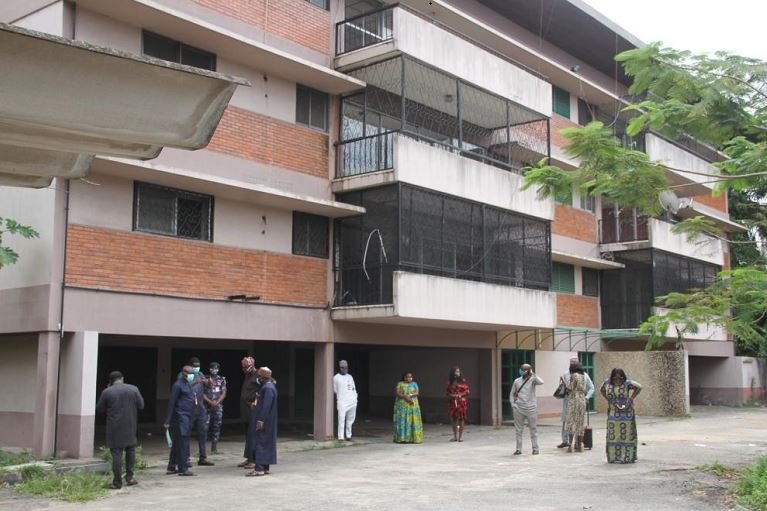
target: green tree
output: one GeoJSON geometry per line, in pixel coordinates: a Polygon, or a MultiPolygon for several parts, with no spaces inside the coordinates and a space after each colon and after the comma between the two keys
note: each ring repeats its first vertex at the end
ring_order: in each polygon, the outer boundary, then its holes
{"type": "Polygon", "coordinates": [[[6,266],[16,263],[18,259],[18,253],[9,247],[3,245],[3,237],[6,235],[18,235],[27,239],[38,238],[39,234],[31,227],[20,224],[13,219],[0,217],[0,269],[6,266]]]}
{"type": "MultiPolygon", "coordinates": [[[[629,94],[643,99],[623,108],[621,114],[630,119],[625,133],[633,137],[651,129],[671,138],[692,137],[717,149],[727,157],[715,164],[721,174],[711,177],[716,194],[729,193],[733,217],[751,229],[750,233],[733,238],[734,269],[721,273],[715,283],[707,289],[658,297],[658,304],[669,309],[667,315],[650,317],[639,329],[648,335],[648,349],[666,343],[668,330],[676,331],[679,337],[697,330],[699,324],[706,323],[722,326],[735,335],[741,349],[750,353],[767,355],[767,320],[767,273],[762,255],[753,242],[767,234],[767,209],[763,203],[767,190],[767,63],[722,52],[711,55],[698,55],[653,44],[645,47],[624,52],[616,57],[632,80],[629,94]]],[[[669,188],[663,163],[650,160],[646,154],[622,146],[611,129],[600,122],[593,122],[584,127],[561,130],[570,143],[564,150],[578,160],[580,167],[574,171],[566,171],[545,161],[527,171],[525,187],[536,187],[540,197],[553,196],[575,185],[584,193],[604,196],[622,207],[635,208],[652,217],[660,212],[659,194],[669,188]]],[[[701,216],[677,224],[674,230],[693,239],[702,233],[721,238],[724,234],[701,216]]]]}

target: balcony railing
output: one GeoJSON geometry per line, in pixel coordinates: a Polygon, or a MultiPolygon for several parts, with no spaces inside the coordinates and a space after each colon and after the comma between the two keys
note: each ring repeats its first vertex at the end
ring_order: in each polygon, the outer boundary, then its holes
{"type": "Polygon", "coordinates": [[[395,5],[344,20],[336,24],[336,55],[339,55],[393,39],[393,14],[395,5]]]}
{"type": "Polygon", "coordinates": [[[393,169],[393,151],[395,130],[383,133],[349,140],[339,143],[337,147],[338,152],[336,178],[350,177],[378,171],[393,169]]]}
{"type": "Polygon", "coordinates": [[[606,207],[603,211],[603,218],[599,221],[600,243],[604,244],[632,242],[635,241],[649,241],[648,217],[633,211],[622,212],[616,215],[613,209],[606,207]]]}

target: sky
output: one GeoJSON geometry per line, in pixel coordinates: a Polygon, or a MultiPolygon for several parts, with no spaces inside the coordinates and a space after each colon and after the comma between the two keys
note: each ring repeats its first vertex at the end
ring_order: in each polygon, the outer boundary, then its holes
{"type": "Polygon", "coordinates": [[[662,41],[664,45],[680,49],[687,49],[697,53],[725,50],[745,56],[767,60],[767,0],[583,0],[644,42],[662,41]]]}

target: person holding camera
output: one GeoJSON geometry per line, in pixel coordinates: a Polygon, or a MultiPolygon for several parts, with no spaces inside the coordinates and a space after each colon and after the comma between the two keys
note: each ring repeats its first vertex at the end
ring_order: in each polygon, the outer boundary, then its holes
{"type": "Polygon", "coordinates": [[[510,401],[512,406],[514,421],[516,432],[516,448],[514,455],[522,455],[522,439],[525,423],[529,426],[532,448],[532,455],[539,455],[539,450],[537,426],[537,410],[536,387],[544,383],[542,379],[534,373],[530,364],[523,364],[520,369],[520,375],[513,383],[510,395],[510,401]]]}

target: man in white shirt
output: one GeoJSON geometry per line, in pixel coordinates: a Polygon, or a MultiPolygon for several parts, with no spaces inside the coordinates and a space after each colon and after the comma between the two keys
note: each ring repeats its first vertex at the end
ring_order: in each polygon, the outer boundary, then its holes
{"type": "Polygon", "coordinates": [[[357,400],[358,398],[355,383],[353,377],[348,372],[348,363],[344,359],[338,362],[339,368],[339,372],[333,378],[333,388],[336,396],[338,417],[338,440],[352,440],[352,428],[356,415],[357,400]]]}
{"type": "MultiPolygon", "coordinates": [[[[568,433],[565,428],[567,416],[568,399],[567,396],[563,400],[563,405],[561,417],[562,425],[562,442],[556,447],[561,448],[568,447],[569,443],[568,433]]],[[[586,384],[586,399],[589,400],[594,395],[595,389],[593,382],[587,373],[584,373],[586,384]]],[[[565,384],[568,384],[570,379],[571,374],[569,368],[562,376],[565,384]]],[[[578,357],[575,356],[570,358],[570,365],[572,366],[580,363],[578,357]]]]}
{"type": "Polygon", "coordinates": [[[530,432],[532,447],[532,455],[539,455],[539,449],[537,427],[537,403],[535,387],[544,383],[543,380],[534,373],[532,367],[528,364],[523,364],[520,369],[521,376],[514,381],[510,394],[510,400],[512,405],[516,435],[516,450],[513,455],[521,455],[523,433],[525,422],[527,422],[530,432]]]}

